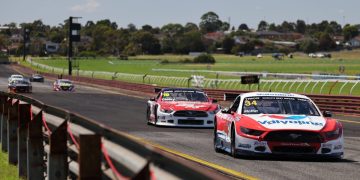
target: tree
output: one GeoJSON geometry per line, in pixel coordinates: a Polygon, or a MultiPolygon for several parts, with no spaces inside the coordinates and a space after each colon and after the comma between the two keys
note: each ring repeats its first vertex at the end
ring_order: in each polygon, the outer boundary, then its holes
{"type": "Polygon", "coordinates": [[[306,29],[306,25],[305,21],[301,20],[297,20],[295,30],[296,28],[296,32],[303,34],[305,33],[306,29]]]}
{"type": "Polygon", "coordinates": [[[137,29],[135,25],[131,23],[129,24],[128,24],[127,28],[130,32],[134,32],[138,30],[137,29]]]}
{"type": "Polygon", "coordinates": [[[202,32],[206,33],[210,32],[214,32],[219,31],[223,24],[221,20],[219,20],[219,16],[215,13],[211,11],[206,13],[201,16],[201,21],[199,25],[200,28],[202,32]]]}
{"type": "Polygon", "coordinates": [[[228,31],[230,28],[230,24],[226,22],[223,22],[221,27],[220,30],[223,31],[228,31]]]}
{"type": "Polygon", "coordinates": [[[235,44],[235,42],[233,38],[229,36],[226,36],[223,41],[222,44],[222,48],[223,46],[224,53],[229,54],[230,54],[232,49],[235,44]]]}
{"type": "Polygon", "coordinates": [[[151,25],[147,25],[147,24],[143,26],[142,25],[142,29],[143,31],[152,32],[152,28],[153,29],[151,25]]]}
{"type": "Polygon", "coordinates": [[[175,52],[178,53],[184,54],[188,54],[190,52],[201,52],[205,50],[205,46],[204,45],[201,38],[202,36],[200,32],[198,31],[191,31],[185,33],[179,38],[177,43],[176,44],[175,52]]]}
{"type": "Polygon", "coordinates": [[[360,34],[359,33],[357,26],[356,28],[356,26],[346,25],[345,26],[343,29],[343,33],[345,41],[347,41],[360,34]]]}
{"type": "Polygon", "coordinates": [[[320,35],[319,44],[319,49],[322,50],[326,51],[331,50],[336,48],[336,44],[335,43],[332,39],[328,33],[323,33],[320,35]]]}
{"type": "Polygon", "coordinates": [[[199,29],[199,27],[194,23],[189,22],[185,24],[187,25],[184,26],[184,30],[187,32],[192,31],[198,31],[199,29]]]}
{"type": "Polygon", "coordinates": [[[248,24],[243,23],[239,25],[238,30],[245,31],[249,31],[249,29],[247,25],[248,24]]]}
{"type": "Polygon", "coordinates": [[[184,27],[180,24],[176,24],[171,23],[164,25],[161,29],[162,32],[168,36],[173,37],[179,35],[181,35],[184,31],[184,27]]]}
{"type": "Polygon", "coordinates": [[[318,46],[314,41],[310,39],[307,39],[303,41],[300,44],[300,48],[303,52],[308,53],[312,53],[317,51],[318,47],[318,46]]]}
{"type": "Polygon", "coordinates": [[[262,22],[261,20],[258,26],[258,31],[264,31],[268,30],[268,23],[266,21],[262,20],[262,22]]]}
{"type": "Polygon", "coordinates": [[[295,30],[295,26],[297,26],[293,23],[290,23],[286,21],[284,21],[281,25],[281,31],[284,32],[293,32],[295,30]]]}
{"type": "Polygon", "coordinates": [[[142,52],[146,53],[147,54],[160,54],[161,52],[161,47],[158,39],[155,38],[154,35],[148,32],[144,31],[138,31],[133,34],[132,39],[131,41],[136,44],[138,44],[141,48],[142,52]]]}

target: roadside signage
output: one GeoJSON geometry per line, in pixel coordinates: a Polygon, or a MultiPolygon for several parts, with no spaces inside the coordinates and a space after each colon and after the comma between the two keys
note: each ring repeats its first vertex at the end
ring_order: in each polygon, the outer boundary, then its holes
{"type": "Polygon", "coordinates": [[[252,76],[241,76],[241,84],[259,84],[259,76],[255,75],[250,75],[252,76]]]}

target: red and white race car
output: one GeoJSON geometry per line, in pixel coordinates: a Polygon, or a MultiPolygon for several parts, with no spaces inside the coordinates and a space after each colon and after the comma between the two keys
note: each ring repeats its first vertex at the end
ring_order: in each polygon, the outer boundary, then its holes
{"type": "Polygon", "coordinates": [[[66,79],[57,79],[53,84],[53,90],[56,91],[75,91],[75,87],[73,83],[70,80],[66,79]]]}
{"type": "Polygon", "coordinates": [[[193,127],[214,127],[214,117],[220,108],[216,101],[209,98],[207,96],[203,91],[198,89],[182,88],[163,88],[158,94],[156,98],[151,98],[147,103],[147,120],[148,124],[151,124],[163,126],[170,126],[193,127]]]}
{"type": "Polygon", "coordinates": [[[216,152],[223,151],[230,153],[234,158],[238,155],[264,155],[268,154],[291,155],[312,155],[329,157],[342,158],[344,153],[343,127],[341,123],[331,118],[331,113],[327,111],[321,114],[318,107],[306,96],[294,94],[280,93],[255,92],[242,94],[237,97],[232,104],[229,109],[224,109],[217,113],[215,118],[214,137],[214,147],[216,152]]]}

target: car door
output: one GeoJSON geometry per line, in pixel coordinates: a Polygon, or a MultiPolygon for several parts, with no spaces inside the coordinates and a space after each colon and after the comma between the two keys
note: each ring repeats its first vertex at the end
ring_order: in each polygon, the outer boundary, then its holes
{"type": "Polygon", "coordinates": [[[222,117],[219,123],[218,122],[219,130],[220,130],[224,132],[226,137],[225,138],[226,142],[230,142],[231,132],[231,125],[234,120],[235,119],[237,115],[237,111],[240,103],[240,96],[238,96],[231,105],[227,112],[222,113],[221,115],[222,117]]]}

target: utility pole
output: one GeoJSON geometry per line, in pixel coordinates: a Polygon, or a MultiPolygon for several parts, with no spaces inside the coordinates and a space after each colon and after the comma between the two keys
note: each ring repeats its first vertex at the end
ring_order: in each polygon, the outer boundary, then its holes
{"type": "Polygon", "coordinates": [[[69,26],[68,43],[68,66],[69,64],[68,70],[69,70],[68,74],[71,75],[72,75],[72,63],[73,51],[72,42],[79,42],[80,40],[80,32],[81,26],[79,23],[75,23],[74,24],[73,19],[77,19],[82,17],[71,17],[70,15],[69,20],[69,26]]]}
{"type": "Polygon", "coordinates": [[[30,30],[28,28],[24,28],[23,37],[23,61],[25,61],[26,55],[26,46],[27,42],[31,41],[30,40],[30,30]]]}

